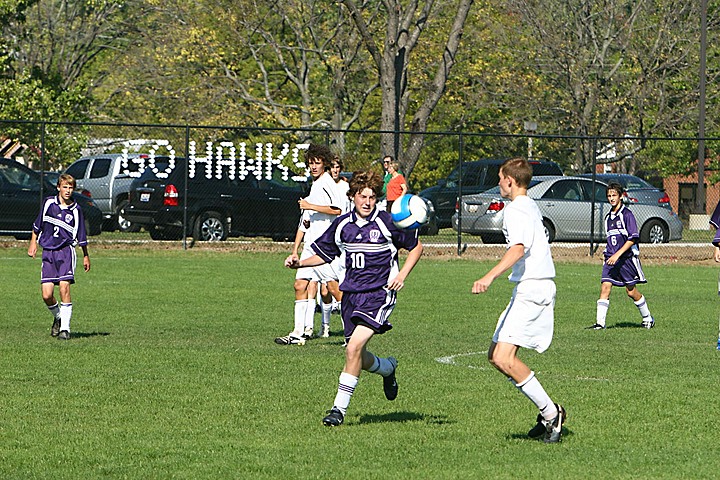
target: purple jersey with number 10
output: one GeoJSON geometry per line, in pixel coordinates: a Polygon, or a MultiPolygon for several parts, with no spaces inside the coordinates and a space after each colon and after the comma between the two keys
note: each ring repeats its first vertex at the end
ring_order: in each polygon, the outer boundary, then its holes
{"type": "Polygon", "coordinates": [[[639,235],[636,220],[632,212],[623,205],[618,212],[609,212],[605,218],[607,237],[607,244],[604,253],[606,259],[614,254],[629,240],[634,241],[634,245],[622,257],[639,256],[639,250],[638,245],[639,235]]]}
{"type": "Polygon", "coordinates": [[[417,230],[402,230],[393,225],[390,213],[376,209],[365,219],[360,218],[355,211],[337,217],[330,226],[312,245],[312,249],[328,263],[345,251],[345,261],[346,271],[345,278],[339,288],[344,292],[365,292],[385,287],[398,272],[398,249],[403,248],[410,251],[418,245],[417,230]]]}

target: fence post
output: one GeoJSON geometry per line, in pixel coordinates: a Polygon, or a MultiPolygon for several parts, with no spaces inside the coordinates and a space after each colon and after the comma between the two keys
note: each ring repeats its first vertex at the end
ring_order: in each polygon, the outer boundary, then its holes
{"type": "Polygon", "coordinates": [[[463,162],[464,140],[463,134],[460,132],[458,140],[458,168],[460,173],[458,176],[458,192],[457,201],[458,207],[457,212],[458,216],[457,233],[457,255],[461,256],[468,246],[462,244],[462,206],[461,202],[462,192],[462,170],[463,162]]]}
{"type": "Polygon", "coordinates": [[[183,221],[183,249],[187,251],[187,212],[188,190],[189,160],[189,145],[190,127],[186,123],[185,130],[185,169],[184,182],[183,221]]]}
{"type": "Polygon", "coordinates": [[[592,182],[591,205],[591,214],[590,237],[590,257],[594,257],[594,235],[595,219],[596,191],[595,184],[596,180],[597,150],[597,138],[591,138],[590,142],[592,157],[592,182]]]}

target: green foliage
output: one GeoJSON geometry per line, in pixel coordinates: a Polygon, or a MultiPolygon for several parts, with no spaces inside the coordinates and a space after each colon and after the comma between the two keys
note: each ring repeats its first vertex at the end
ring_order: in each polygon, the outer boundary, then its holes
{"type": "Polygon", "coordinates": [[[2,248],[3,274],[12,279],[0,293],[3,310],[0,337],[5,370],[1,379],[4,418],[0,433],[3,454],[0,475],[6,478],[339,478],[549,478],[713,478],[716,474],[718,409],[714,364],[717,360],[716,268],[701,266],[645,266],[650,283],[641,287],[658,324],[653,330],[640,329],[637,309],[620,289],[614,289],[607,331],[584,330],[594,321],[600,264],[558,264],[554,342],[544,354],[522,350],[520,354],[554,400],[564,403],[569,415],[562,444],[548,446],[524,437],[535,421],[537,409],[486,362],[486,351],[498,316],[511,295],[512,284],[499,277],[486,295],[470,295],[470,286],[495,262],[424,257],[407,280],[392,316],[393,331],[373,339],[368,348],[380,356],[395,355],[399,360],[397,401],[386,402],[378,376],[363,372],[343,427],[325,428],[320,421],[333,402],[344,355],[339,317],[333,314],[330,339],[314,339],[302,347],[280,347],[271,340],[292,328],[292,272],[282,267],[284,254],[146,249],[92,249],[93,270],[79,275],[73,288],[73,338],[65,343],[49,337],[51,320],[37,289],[39,261],[27,259],[23,246],[2,248]],[[358,445],[373,445],[376,455],[358,451],[358,445]]]}

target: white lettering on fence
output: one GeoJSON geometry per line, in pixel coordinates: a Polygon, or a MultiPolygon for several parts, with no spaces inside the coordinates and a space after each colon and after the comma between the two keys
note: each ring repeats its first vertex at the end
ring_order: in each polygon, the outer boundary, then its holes
{"type": "MultiPolygon", "coordinates": [[[[206,142],[203,154],[198,156],[196,141],[190,141],[188,155],[188,178],[194,178],[198,175],[203,175],[208,179],[220,179],[226,176],[233,181],[237,176],[241,181],[251,174],[260,180],[264,177],[269,180],[273,178],[273,170],[279,170],[284,181],[291,179],[298,182],[308,182],[309,170],[304,162],[300,158],[300,151],[309,149],[309,144],[295,144],[291,147],[288,143],[283,143],[277,150],[273,143],[255,143],[255,157],[247,157],[247,143],[241,142],[237,147],[231,142],[224,141],[216,145],[210,141],[206,142]],[[294,167],[292,171],[289,166],[282,163],[289,156],[294,167]]],[[[176,166],[176,152],[168,140],[127,140],[123,145],[122,172],[137,179],[149,168],[159,178],[167,178],[176,166]],[[148,144],[148,155],[130,156],[130,150],[140,151],[148,144]],[[156,157],[168,157],[167,165],[156,163],[156,157]]]]}

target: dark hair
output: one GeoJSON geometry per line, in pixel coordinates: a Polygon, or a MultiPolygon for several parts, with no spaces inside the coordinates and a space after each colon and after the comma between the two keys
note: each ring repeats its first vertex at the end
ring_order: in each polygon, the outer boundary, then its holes
{"type": "Polygon", "coordinates": [[[366,188],[370,188],[375,194],[377,198],[381,198],[382,194],[384,180],[383,176],[372,170],[366,171],[355,171],[349,182],[350,186],[347,194],[350,199],[354,198],[355,194],[366,188]]]}
{"type": "Polygon", "coordinates": [[[320,159],[323,163],[325,172],[331,168],[332,162],[334,156],[330,149],[326,146],[321,144],[310,144],[308,148],[305,153],[306,163],[309,163],[309,159],[315,158],[320,159]]]}
{"type": "Polygon", "coordinates": [[[340,167],[341,171],[344,169],[344,164],[339,155],[337,154],[335,154],[331,163],[331,166],[333,163],[337,163],[340,167]]]}
{"type": "Polygon", "coordinates": [[[500,170],[505,176],[513,178],[519,187],[527,188],[532,178],[532,168],[526,159],[519,157],[506,160],[501,166],[500,170]]]}
{"type": "Polygon", "coordinates": [[[620,183],[616,182],[612,181],[614,182],[610,182],[607,186],[606,191],[613,190],[617,191],[620,196],[622,196],[624,192],[624,188],[620,183]]]}

